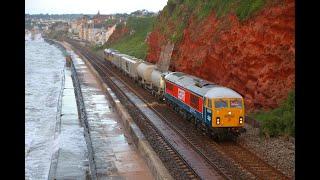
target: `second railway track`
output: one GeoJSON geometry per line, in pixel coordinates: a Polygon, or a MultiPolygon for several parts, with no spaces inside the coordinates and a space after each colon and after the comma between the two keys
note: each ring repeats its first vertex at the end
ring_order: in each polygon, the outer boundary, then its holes
{"type": "MultiPolygon", "coordinates": [[[[102,59],[93,54],[85,48],[74,42],[69,41],[75,48],[81,51],[82,55],[86,57],[101,75],[117,78],[120,81],[140,98],[172,129],[183,138],[185,142],[189,144],[191,148],[195,150],[207,163],[210,166],[217,171],[220,176],[226,179],[290,179],[285,175],[262,160],[246,149],[240,146],[235,142],[227,142],[219,143],[215,142],[196,128],[189,122],[185,120],[176,112],[165,104],[160,103],[149,93],[147,91],[136,84],[130,78],[123,75],[118,69],[110,68],[110,64],[102,59]]],[[[173,174],[174,178],[191,179],[200,177],[196,172],[181,156],[174,148],[170,146],[166,140],[159,136],[154,138],[159,141],[163,141],[162,145],[172,159],[177,159],[178,168],[173,174]],[[174,176],[178,173],[181,175],[174,176]]],[[[114,87],[119,89],[112,79],[105,77],[106,81],[109,81],[108,84],[112,83],[114,87]]],[[[138,116],[142,113],[137,110],[133,113],[138,116]]],[[[126,94],[118,92],[117,95],[124,96],[126,94]]],[[[152,127],[148,127],[148,131],[152,131],[152,127]]],[[[141,119],[146,119],[146,117],[139,117],[141,119]]],[[[150,123],[146,126],[152,126],[150,123]]],[[[157,131],[154,128],[153,131],[157,131]]],[[[167,158],[168,161],[171,158],[167,158]]]]}

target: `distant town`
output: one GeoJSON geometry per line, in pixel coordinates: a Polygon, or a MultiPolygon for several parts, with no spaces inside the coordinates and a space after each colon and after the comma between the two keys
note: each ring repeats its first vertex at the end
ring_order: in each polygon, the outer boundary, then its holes
{"type": "Polygon", "coordinates": [[[94,45],[104,45],[112,34],[118,25],[125,25],[128,18],[131,17],[144,17],[157,16],[158,13],[151,12],[146,10],[138,10],[128,14],[127,13],[121,14],[110,14],[106,15],[102,14],[98,11],[96,15],[84,14],[69,14],[57,15],[39,14],[33,15],[25,14],[25,34],[29,34],[33,36],[40,33],[46,36],[53,38],[59,38],[59,36],[66,35],[71,38],[87,42],[94,45]]]}

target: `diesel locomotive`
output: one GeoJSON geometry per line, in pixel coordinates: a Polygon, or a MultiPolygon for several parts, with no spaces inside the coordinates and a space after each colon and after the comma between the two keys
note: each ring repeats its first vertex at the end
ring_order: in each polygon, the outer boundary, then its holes
{"type": "Polygon", "coordinates": [[[220,136],[226,134],[231,134],[237,136],[242,132],[244,132],[245,113],[244,100],[240,94],[233,90],[185,73],[181,72],[173,72],[169,71],[163,72],[157,69],[156,65],[150,63],[140,59],[123,54],[115,50],[109,49],[104,49],[105,60],[110,62],[110,64],[120,69],[125,74],[149,91],[161,101],[165,101],[170,106],[179,112],[185,119],[192,120],[196,125],[201,127],[212,136],[220,136]]]}

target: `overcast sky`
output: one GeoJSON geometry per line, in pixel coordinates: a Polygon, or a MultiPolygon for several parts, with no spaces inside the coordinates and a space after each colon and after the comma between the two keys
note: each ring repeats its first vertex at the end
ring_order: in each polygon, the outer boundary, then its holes
{"type": "Polygon", "coordinates": [[[96,14],[99,10],[101,14],[126,13],[130,13],[137,10],[146,9],[150,11],[156,12],[162,9],[166,4],[168,0],[25,0],[25,13],[30,14],[41,14],[39,13],[47,14],[45,13],[52,14],[81,14],[79,13],[88,14],[96,14]]]}

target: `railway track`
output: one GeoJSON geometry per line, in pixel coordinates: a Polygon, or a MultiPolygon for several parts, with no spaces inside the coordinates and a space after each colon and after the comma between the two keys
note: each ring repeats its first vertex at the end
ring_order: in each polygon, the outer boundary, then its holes
{"type": "MultiPolygon", "coordinates": [[[[180,115],[166,105],[158,102],[152,95],[134,83],[129,77],[123,76],[121,72],[117,69],[110,69],[110,64],[102,59],[97,57],[82,47],[72,42],[72,45],[82,50],[88,60],[92,61],[102,73],[107,73],[103,71],[110,71],[108,76],[117,77],[148,105],[148,107],[154,111],[166,124],[178,134],[200,155],[206,160],[209,166],[211,166],[218,171],[220,175],[226,179],[233,179],[237,178],[246,179],[290,179],[285,175],[262,160],[248,150],[234,142],[223,142],[219,143],[214,141],[193,126],[193,124],[182,119],[180,115]]],[[[167,145],[165,149],[172,154],[178,154],[175,150],[166,143],[167,145]]],[[[176,164],[181,164],[184,168],[189,165],[181,160],[176,164]]],[[[193,172],[190,178],[200,178],[193,172]]],[[[176,155],[173,159],[177,158],[180,155],[176,155]]],[[[158,137],[156,138],[160,139],[162,138],[158,137]]]]}
{"type": "MultiPolygon", "coordinates": [[[[129,113],[131,113],[143,132],[146,136],[152,146],[157,150],[160,155],[160,157],[167,166],[168,169],[171,170],[172,176],[176,179],[200,179],[199,175],[193,169],[167,141],[157,130],[157,129],[152,126],[147,120],[145,116],[134,107],[134,104],[129,101],[125,98],[125,94],[115,84],[111,79],[115,76],[111,73],[102,68],[103,67],[107,68],[96,62],[91,60],[95,58],[93,58],[82,49],[83,51],[81,52],[91,63],[98,72],[108,83],[109,87],[113,90],[120,100],[123,100],[123,104],[130,110],[129,113]]],[[[80,47],[75,44],[72,45],[80,49],[83,47],[80,47]]]]}

